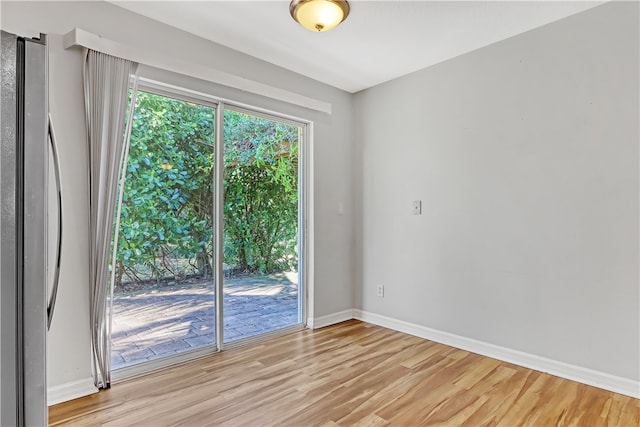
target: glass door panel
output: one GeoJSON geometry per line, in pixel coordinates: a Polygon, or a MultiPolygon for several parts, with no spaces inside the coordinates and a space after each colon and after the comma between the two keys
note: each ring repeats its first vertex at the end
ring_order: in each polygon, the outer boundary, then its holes
{"type": "Polygon", "coordinates": [[[214,255],[213,251],[214,233],[213,220],[215,108],[139,90],[136,100],[120,217],[112,306],[112,369],[117,369],[156,359],[215,345],[215,286],[213,277],[214,255]]]}
{"type": "Polygon", "coordinates": [[[300,323],[299,260],[299,154],[301,127],[239,111],[225,109],[223,118],[224,148],[224,281],[223,285],[224,299],[224,343],[231,342],[295,325],[300,323]]]}

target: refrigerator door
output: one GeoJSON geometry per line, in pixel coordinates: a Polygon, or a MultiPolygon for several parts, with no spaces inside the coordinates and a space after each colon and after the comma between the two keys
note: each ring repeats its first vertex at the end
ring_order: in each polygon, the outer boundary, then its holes
{"type": "Polygon", "coordinates": [[[5,426],[47,426],[46,381],[45,363],[46,357],[46,341],[47,215],[48,142],[47,137],[47,54],[44,40],[27,40],[2,31],[1,35],[2,55],[2,120],[0,176],[1,221],[0,225],[1,241],[0,336],[0,425],[5,426]]]}
{"type": "Polygon", "coordinates": [[[45,363],[46,359],[47,291],[47,240],[48,160],[48,110],[47,87],[47,51],[44,41],[25,40],[24,50],[24,160],[23,164],[24,188],[23,196],[24,218],[23,242],[22,331],[22,352],[23,372],[23,399],[22,406],[24,424],[28,426],[47,426],[46,377],[45,363]]]}
{"type": "Polygon", "coordinates": [[[17,379],[16,375],[17,357],[17,303],[16,286],[17,282],[16,233],[16,205],[15,201],[16,193],[16,74],[17,36],[1,31],[0,39],[2,64],[1,73],[0,137],[0,283],[0,423],[3,427],[17,425],[17,379]]]}

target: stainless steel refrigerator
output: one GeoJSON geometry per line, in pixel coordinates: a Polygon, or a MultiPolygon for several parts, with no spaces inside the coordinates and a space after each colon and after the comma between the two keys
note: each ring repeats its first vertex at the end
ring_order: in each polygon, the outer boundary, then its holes
{"type": "MultiPolygon", "coordinates": [[[[46,376],[46,335],[53,309],[52,288],[57,288],[57,275],[53,285],[49,283],[52,271],[48,271],[48,228],[49,166],[52,149],[49,125],[47,84],[47,50],[45,36],[41,35],[39,39],[28,39],[1,31],[1,94],[0,117],[1,124],[0,191],[1,210],[0,225],[0,339],[0,426],[43,426],[47,425],[46,376]]],[[[58,234],[58,253],[49,262],[56,276],[59,266],[60,233],[58,234]]]]}

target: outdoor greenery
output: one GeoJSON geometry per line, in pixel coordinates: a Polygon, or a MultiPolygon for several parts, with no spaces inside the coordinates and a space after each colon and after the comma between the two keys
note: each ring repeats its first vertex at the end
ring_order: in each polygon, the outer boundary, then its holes
{"type": "MultiPolygon", "coordinates": [[[[214,122],[215,109],[209,107],[145,92],[138,92],[135,107],[120,219],[116,267],[116,282],[171,279],[180,280],[191,274],[204,278],[211,277],[213,256],[214,122]]],[[[297,263],[297,243],[298,127],[225,109],[224,118],[225,164],[224,179],[224,262],[235,273],[268,273],[296,268],[297,263]]]]}
{"type": "Polygon", "coordinates": [[[234,266],[235,270],[241,272],[248,271],[264,273],[287,270],[297,266],[298,160],[298,127],[227,110],[224,117],[225,164],[224,207],[225,251],[224,255],[226,263],[234,266]]]}

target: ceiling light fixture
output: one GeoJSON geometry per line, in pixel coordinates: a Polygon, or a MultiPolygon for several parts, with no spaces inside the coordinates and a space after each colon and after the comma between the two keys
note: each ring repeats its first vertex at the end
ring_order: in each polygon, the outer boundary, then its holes
{"type": "Polygon", "coordinates": [[[292,0],[289,7],[292,18],[306,29],[316,32],[323,32],[331,30],[345,20],[349,13],[350,9],[348,2],[343,0],[292,0]]]}

